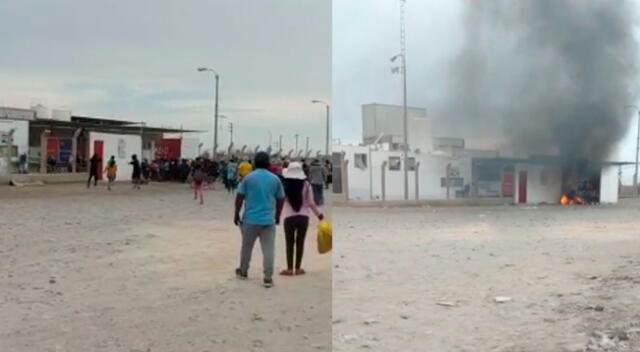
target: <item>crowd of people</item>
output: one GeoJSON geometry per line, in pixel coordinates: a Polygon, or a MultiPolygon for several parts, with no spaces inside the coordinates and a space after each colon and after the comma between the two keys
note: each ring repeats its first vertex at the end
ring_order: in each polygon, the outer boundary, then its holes
{"type": "MultiPolygon", "coordinates": [[[[141,189],[141,184],[150,180],[161,181],[174,181],[192,184],[195,199],[204,205],[204,191],[206,186],[213,188],[216,182],[221,182],[227,191],[236,195],[235,203],[234,222],[240,229],[242,237],[240,264],[236,271],[236,276],[240,279],[247,279],[253,248],[256,240],[260,240],[263,257],[263,283],[266,288],[273,286],[275,231],[282,218],[285,236],[286,252],[286,268],[279,273],[284,276],[305,275],[305,271],[302,267],[304,245],[310,217],[314,216],[321,220],[325,217],[319,209],[324,203],[324,189],[328,188],[332,181],[331,175],[332,171],[331,163],[327,160],[314,159],[309,162],[303,159],[293,161],[277,158],[273,160],[267,152],[257,152],[252,160],[247,157],[241,159],[234,156],[228,159],[212,160],[203,157],[192,160],[183,159],[179,161],[158,160],[150,163],[144,158],[141,162],[136,155],[132,155],[129,163],[132,167],[131,181],[134,189],[141,189]]],[[[97,186],[101,162],[99,155],[95,154],[89,160],[89,176],[86,187],[97,186]]],[[[110,191],[116,179],[118,166],[113,155],[108,160],[104,169],[108,182],[107,186],[110,191]]]]}

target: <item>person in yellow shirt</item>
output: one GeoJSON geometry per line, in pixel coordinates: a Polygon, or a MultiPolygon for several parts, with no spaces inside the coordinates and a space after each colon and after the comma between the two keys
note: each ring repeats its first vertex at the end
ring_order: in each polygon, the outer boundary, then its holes
{"type": "Polygon", "coordinates": [[[238,169],[238,175],[240,179],[244,178],[247,175],[252,171],[253,171],[252,166],[247,160],[244,160],[243,162],[239,164],[238,169]]]}
{"type": "Polygon", "coordinates": [[[111,187],[116,178],[117,170],[117,165],[115,161],[115,157],[111,156],[104,171],[106,173],[108,181],[108,190],[111,190],[111,187]]]}

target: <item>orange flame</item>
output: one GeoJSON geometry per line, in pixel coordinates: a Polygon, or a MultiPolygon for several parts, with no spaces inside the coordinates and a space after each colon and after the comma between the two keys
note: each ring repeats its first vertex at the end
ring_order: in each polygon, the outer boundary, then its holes
{"type": "Polygon", "coordinates": [[[565,206],[568,205],[577,205],[575,204],[581,205],[585,204],[585,203],[584,199],[578,196],[576,196],[572,199],[570,199],[567,195],[563,195],[560,200],[561,205],[565,206]]]}

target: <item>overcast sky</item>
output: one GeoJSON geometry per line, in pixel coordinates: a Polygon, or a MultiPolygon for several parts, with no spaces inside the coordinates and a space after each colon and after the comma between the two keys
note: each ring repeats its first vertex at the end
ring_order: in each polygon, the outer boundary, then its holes
{"type": "Polygon", "coordinates": [[[305,137],[309,136],[313,150],[324,149],[325,109],[309,102],[313,99],[330,100],[331,60],[331,0],[273,0],[95,1],[64,0],[56,1],[22,0],[0,2],[0,44],[0,105],[22,107],[41,102],[51,108],[68,107],[75,114],[144,121],[149,125],[180,127],[207,130],[208,134],[201,137],[206,146],[212,146],[213,75],[196,72],[198,66],[214,67],[220,74],[220,114],[228,116],[229,120],[222,120],[221,145],[228,145],[228,121],[235,123],[234,141],[238,144],[267,146],[271,130],[275,142],[283,134],[283,148],[293,148],[294,134],[300,134],[299,148],[304,148],[305,137]]]}
{"type": "MultiPolygon", "coordinates": [[[[402,104],[401,76],[392,74],[389,58],[399,52],[399,0],[333,0],[333,74],[332,91],[334,110],[334,138],[339,138],[344,143],[357,143],[361,141],[361,105],[374,102],[393,104],[402,104]]],[[[460,48],[464,37],[463,15],[464,0],[441,1],[433,0],[407,0],[406,10],[408,85],[408,103],[415,106],[426,107],[433,118],[433,108],[442,97],[446,83],[449,64],[460,48]]],[[[629,127],[629,133],[612,159],[625,160],[634,160],[637,125],[635,117],[629,127]]],[[[633,173],[633,167],[627,167],[625,173],[627,177],[633,173]]]]}

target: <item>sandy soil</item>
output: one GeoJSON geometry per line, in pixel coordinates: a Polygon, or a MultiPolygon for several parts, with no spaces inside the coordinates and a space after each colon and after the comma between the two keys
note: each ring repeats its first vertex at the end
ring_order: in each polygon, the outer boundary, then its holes
{"type": "Polygon", "coordinates": [[[640,204],[627,202],[617,206],[563,208],[558,206],[532,207],[494,207],[374,209],[334,208],[336,234],[334,242],[333,351],[550,351],[640,351],[640,204]],[[498,296],[510,297],[510,301],[498,304],[493,300],[498,296]]]}
{"type": "MultiPolygon", "coordinates": [[[[114,191],[108,193],[105,187],[88,190],[79,185],[36,187],[20,189],[0,187],[0,351],[123,351],[128,352],[225,351],[331,351],[331,256],[318,254],[315,248],[315,230],[308,236],[304,264],[307,276],[290,278],[275,277],[275,288],[266,289],[261,286],[262,257],[256,244],[249,281],[237,281],[233,276],[239,251],[240,235],[232,223],[232,197],[221,191],[207,191],[205,206],[196,204],[187,186],[174,184],[151,185],[140,191],[131,190],[129,185],[119,183],[114,191]]],[[[277,270],[284,266],[284,237],[280,226],[276,251],[277,270]]]]}

